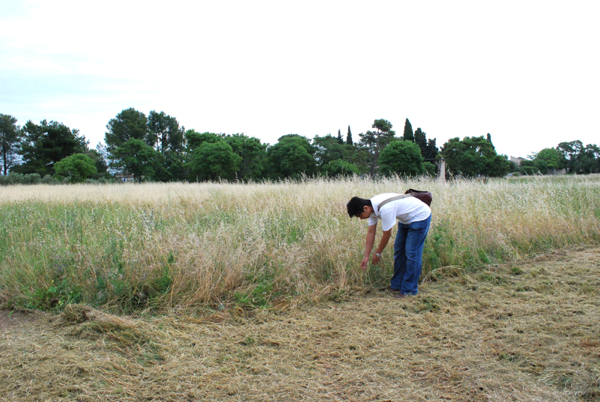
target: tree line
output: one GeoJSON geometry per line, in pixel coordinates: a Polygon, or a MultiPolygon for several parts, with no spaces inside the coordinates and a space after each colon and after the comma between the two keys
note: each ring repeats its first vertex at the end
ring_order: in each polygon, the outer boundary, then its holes
{"type": "Polygon", "coordinates": [[[404,176],[437,175],[442,157],[446,163],[447,175],[464,177],[501,177],[510,172],[529,174],[545,173],[552,169],[564,169],[573,173],[592,173],[600,171],[600,150],[593,144],[585,146],[580,141],[564,142],[533,155],[519,166],[509,161],[507,156],[497,154],[490,135],[450,139],[438,149],[435,138],[429,139],[420,127],[413,131],[410,121],[406,119],[402,134],[397,135],[390,121],[383,119],[375,119],[370,130],[359,134],[355,141],[349,125],[344,136],[339,129],[336,137],[329,134],[310,139],[296,134],[282,135],[274,145],[262,143],[260,139],[242,134],[230,134],[203,132],[185,128],[173,117],[162,112],[151,111],[148,115],[131,107],[122,111],[107,123],[104,141],[94,149],[89,149],[89,141],[76,129],[72,129],[61,123],[43,120],[38,125],[29,120],[23,127],[18,126],[16,118],[0,113],[0,153],[3,183],[16,182],[30,183],[82,182],[88,180],[111,181],[115,176],[132,178],[136,181],[203,181],[224,180],[255,181],[267,179],[273,180],[324,175],[331,177],[355,175],[395,175],[404,176]]]}

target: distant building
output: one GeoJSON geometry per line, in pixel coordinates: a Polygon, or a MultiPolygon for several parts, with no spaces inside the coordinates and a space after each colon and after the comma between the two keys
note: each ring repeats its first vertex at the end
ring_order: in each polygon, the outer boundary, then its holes
{"type": "Polygon", "coordinates": [[[134,181],[134,175],[126,172],[118,172],[120,173],[116,173],[114,176],[118,183],[120,181],[123,182],[134,181]]]}
{"type": "Polygon", "coordinates": [[[510,161],[516,163],[514,164],[520,165],[525,159],[526,158],[518,157],[512,157],[512,155],[509,159],[510,161]]]}

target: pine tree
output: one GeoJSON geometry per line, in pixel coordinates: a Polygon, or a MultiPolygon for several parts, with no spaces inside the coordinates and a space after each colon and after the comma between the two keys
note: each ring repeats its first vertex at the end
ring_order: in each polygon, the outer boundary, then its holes
{"type": "Polygon", "coordinates": [[[408,118],[407,118],[405,122],[404,132],[403,139],[406,140],[415,142],[414,141],[414,136],[412,126],[408,118]]]}
{"type": "Polygon", "coordinates": [[[359,134],[361,146],[367,150],[370,155],[370,174],[373,178],[376,169],[379,156],[381,152],[395,137],[395,133],[392,129],[392,124],[388,121],[384,119],[376,119],[371,127],[376,131],[369,131],[359,134]]]}
{"type": "Polygon", "coordinates": [[[351,130],[350,126],[348,124],[348,130],[346,140],[346,144],[351,145],[353,145],[353,142],[351,130]]]}
{"type": "Polygon", "coordinates": [[[18,162],[18,152],[20,148],[21,132],[20,128],[17,124],[17,119],[11,115],[0,114],[0,158],[2,161],[2,171],[4,175],[8,175],[8,170],[18,162]]]}

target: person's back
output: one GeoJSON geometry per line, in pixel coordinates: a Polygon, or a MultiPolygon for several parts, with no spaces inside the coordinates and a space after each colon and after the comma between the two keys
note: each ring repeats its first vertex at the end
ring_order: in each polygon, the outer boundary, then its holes
{"type": "Polygon", "coordinates": [[[381,212],[378,207],[384,201],[400,195],[393,193],[385,193],[373,197],[370,199],[373,207],[374,213],[373,219],[369,218],[369,225],[375,224],[378,217],[382,220],[382,227],[384,231],[388,230],[396,224],[396,218],[404,224],[408,224],[425,219],[431,215],[431,208],[415,197],[410,196],[388,202],[383,207],[381,212]]]}

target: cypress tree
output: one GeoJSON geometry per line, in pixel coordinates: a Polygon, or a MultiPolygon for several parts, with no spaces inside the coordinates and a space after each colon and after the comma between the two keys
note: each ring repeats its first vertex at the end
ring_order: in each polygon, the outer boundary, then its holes
{"type": "Polygon", "coordinates": [[[353,145],[353,142],[351,130],[349,124],[348,126],[348,130],[346,140],[346,144],[351,145],[353,145]]]}
{"type": "Polygon", "coordinates": [[[403,139],[406,140],[414,142],[414,136],[412,126],[408,118],[407,117],[405,124],[404,130],[403,139]]]}
{"type": "Polygon", "coordinates": [[[337,137],[339,144],[344,144],[344,141],[341,135],[341,131],[342,130],[338,129],[338,135],[337,137]]]}
{"type": "Polygon", "coordinates": [[[414,134],[414,141],[419,147],[421,151],[421,154],[424,156],[426,153],[427,142],[426,133],[421,130],[421,128],[417,128],[417,129],[414,134]]]}

